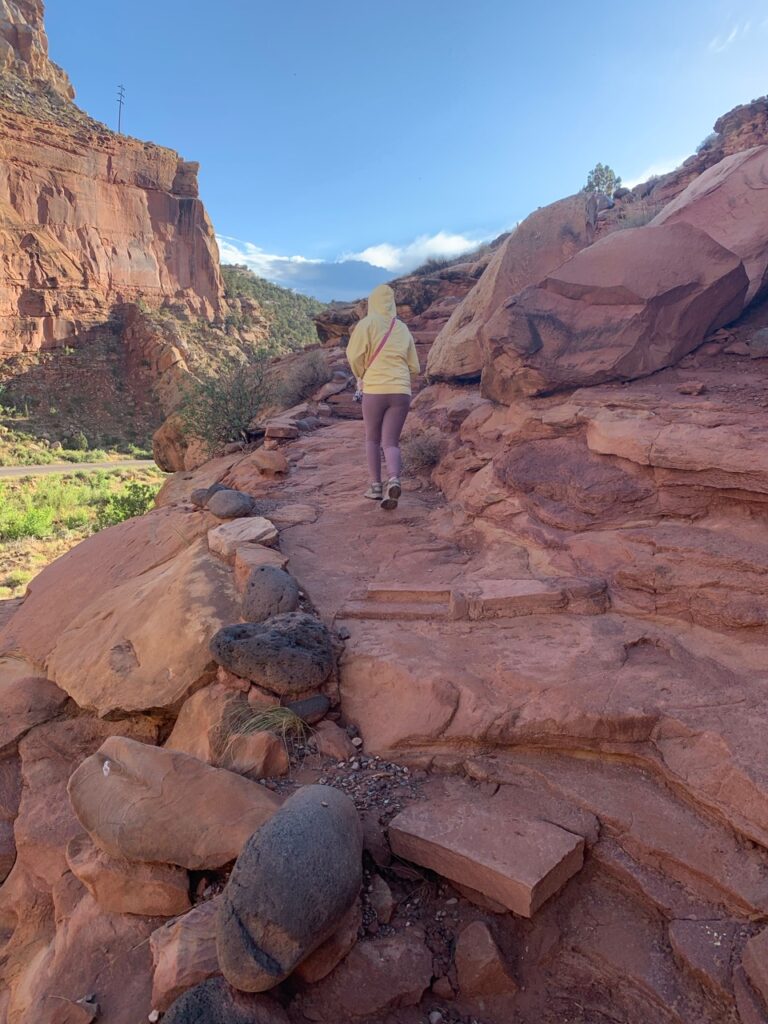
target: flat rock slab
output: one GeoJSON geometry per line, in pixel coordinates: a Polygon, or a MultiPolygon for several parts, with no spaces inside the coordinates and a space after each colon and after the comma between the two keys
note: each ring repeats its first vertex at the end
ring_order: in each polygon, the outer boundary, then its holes
{"type": "Polygon", "coordinates": [[[208,545],[210,550],[221,557],[227,559],[234,559],[236,553],[239,546],[246,543],[271,545],[276,542],[278,536],[276,528],[268,519],[261,517],[252,517],[224,523],[208,531],[208,545]]]}
{"type": "Polygon", "coordinates": [[[414,804],[403,811],[390,823],[389,834],[393,853],[458,883],[470,886],[521,916],[531,917],[542,904],[582,868],[584,853],[584,838],[545,821],[510,818],[506,820],[492,800],[470,802],[464,799],[447,798],[443,800],[414,804]]]}
{"type": "Polygon", "coordinates": [[[234,773],[211,767],[187,754],[144,744],[122,737],[111,737],[72,774],[68,788],[72,805],[83,828],[101,848],[112,855],[137,860],[175,864],[193,870],[220,867],[237,857],[251,834],[273,815],[280,801],[265,788],[234,773]]]}

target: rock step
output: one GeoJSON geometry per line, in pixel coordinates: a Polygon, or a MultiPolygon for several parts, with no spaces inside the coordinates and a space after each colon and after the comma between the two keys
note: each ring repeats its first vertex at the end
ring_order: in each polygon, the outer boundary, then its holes
{"type": "MultiPolygon", "coordinates": [[[[659,783],[651,772],[634,766],[566,756],[540,755],[519,751],[513,756],[501,754],[475,757],[466,763],[471,776],[479,780],[532,785],[535,781],[576,806],[595,815],[601,823],[601,841],[609,839],[634,862],[657,873],[695,895],[698,901],[722,905],[736,915],[768,915],[768,852],[743,841],[738,835],[659,783]]],[[[616,849],[611,853],[605,850],[601,859],[615,864],[615,874],[625,870],[645,890],[641,875],[616,849]]],[[[649,891],[645,893],[654,903],[663,897],[649,891]]]]}
{"type": "Polygon", "coordinates": [[[450,588],[440,587],[416,587],[405,584],[370,584],[366,592],[366,599],[381,602],[433,603],[449,603],[452,595],[450,588]]]}
{"type": "Polygon", "coordinates": [[[585,838],[549,821],[521,813],[517,807],[508,806],[503,792],[489,799],[481,798],[469,788],[467,794],[413,804],[398,814],[389,825],[390,844],[395,855],[432,870],[458,884],[469,887],[523,917],[530,917],[583,866],[585,838]]]}
{"type": "Polygon", "coordinates": [[[351,600],[342,608],[337,617],[342,620],[347,619],[399,620],[404,621],[427,620],[448,620],[451,616],[449,603],[430,603],[420,600],[409,602],[405,601],[381,600],[376,601],[368,600],[351,600]]]}
{"type": "Polygon", "coordinates": [[[608,606],[607,588],[604,580],[578,579],[542,579],[515,579],[482,581],[464,595],[468,617],[473,620],[541,614],[567,611],[584,614],[598,614],[606,611],[608,606]]]}

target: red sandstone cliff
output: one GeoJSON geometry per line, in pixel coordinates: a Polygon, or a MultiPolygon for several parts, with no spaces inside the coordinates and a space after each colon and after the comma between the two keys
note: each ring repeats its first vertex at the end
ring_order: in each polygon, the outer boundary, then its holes
{"type": "Polygon", "coordinates": [[[71,101],[73,92],[65,74],[48,60],[42,0],[7,0],[0,7],[0,281],[0,355],[56,347],[111,319],[117,306],[140,297],[152,305],[179,303],[195,314],[211,319],[221,311],[222,289],[214,232],[197,191],[196,164],[183,161],[174,151],[113,133],[81,112],[71,101]]]}

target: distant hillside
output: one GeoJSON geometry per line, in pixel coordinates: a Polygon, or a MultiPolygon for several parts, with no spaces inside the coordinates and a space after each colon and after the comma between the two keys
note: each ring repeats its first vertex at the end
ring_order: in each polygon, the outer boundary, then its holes
{"type": "Polygon", "coordinates": [[[325,308],[324,304],[312,298],[271,283],[257,276],[247,267],[240,265],[226,265],[221,268],[225,286],[225,295],[230,311],[226,318],[227,325],[238,330],[249,329],[256,314],[260,313],[268,329],[268,349],[275,354],[282,354],[298,350],[318,341],[313,318],[325,308]]]}

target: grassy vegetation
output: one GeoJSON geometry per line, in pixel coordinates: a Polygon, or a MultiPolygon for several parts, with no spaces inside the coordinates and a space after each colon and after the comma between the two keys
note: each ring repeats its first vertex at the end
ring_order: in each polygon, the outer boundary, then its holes
{"type": "Polygon", "coordinates": [[[148,459],[152,457],[150,451],[146,448],[130,443],[115,445],[108,448],[90,448],[85,436],[68,439],[70,446],[55,442],[51,443],[0,423],[0,466],[33,466],[67,462],[75,464],[82,463],[130,459],[148,459]]]}
{"type": "Polygon", "coordinates": [[[31,578],[47,564],[90,534],[97,530],[148,510],[161,483],[162,475],[157,469],[137,471],[111,470],[19,478],[0,482],[0,599],[19,596],[31,578]]]}

